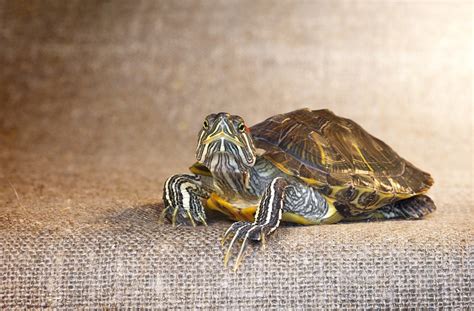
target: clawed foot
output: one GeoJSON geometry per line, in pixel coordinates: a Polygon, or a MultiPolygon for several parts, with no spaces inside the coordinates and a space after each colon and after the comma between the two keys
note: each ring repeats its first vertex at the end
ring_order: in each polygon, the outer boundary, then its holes
{"type": "Polygon", "coordinates": [[[207,226],[206,217],[204,212],[204,208],[195,210],[192,210],[181,207],[174,207],[165,205],[165,207],[161,214],[160,219],[161,223],[165,217],[170,221],[173,226],[177,226],[182,224],[195,226],[200,223],[201,223],[207,226]]]}
{"type": "Polygon", "coordinates": [[[234,235],[225,253],[224,264],[227,267],[232,249],[236,241],[241,240],[241,246],[235,261],[233,270],[236,271],[241,263],[243,254],[246,248],[249,239],[256,241],[265,241],[265,236],[270,234],[279,226],[282,214],[285,190],[289,183],[284,178],[276,177],[270,184],[263,195],[255,216],[255,220],[253,223],[243,222],[237,222],[231,225],[224,235],[222,241],[223,246],[231,235],[234,235]]]}
{"type": "Polygon", "coordinates": [[[187,175],[182,174],[170,177],[165,184],[163,194],[163,199],[165,207],[161,214],[160,221],[165,217],[169,219],[173,226],[183,224],[195,226],[200,223],[201,223],[207,226],[206,217],[201,199],[207,195],[204,190],[199,185],[199,176],[187,175]]]}
{"type": "Polygon", "coordinates": [[[241,241],[240,249],[234,263],[233,271],[235,272],[238,268],[243,258],[243,254],[246,248],[249,239],[255,241],[260,241],[264,242],[267,234],[271,233],[271,229],[265,226],[253,223],[243,222],[236,222],[227,230],[222,239],[222,246],[224,246],[227,240],[232,236],[232,239],[229,244],[225,253],[224,261],[224,265],[227,266],[231,255],[232,249],[234,245],[237,241],[241,241]]]}

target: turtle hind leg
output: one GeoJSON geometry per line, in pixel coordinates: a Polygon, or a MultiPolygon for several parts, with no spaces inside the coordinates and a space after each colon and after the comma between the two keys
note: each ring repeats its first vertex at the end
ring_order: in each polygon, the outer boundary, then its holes
{"type": "Polygon", "coordinates": [[[349,217],[344,219],[344,221],[354,221],[373,220],[396,219],[419,219],[436,210],[436,207],[432,199],[425,195],[417,195],[410,198],[397,201],[393,203],[384,206],[372,212],[349,217]]]}
{"type": "Polygon", "coordinates": [[[382,207],[375,212],[377,212],[382,215],[384,219],[402,218],[403,219],[419,219],[431,213],[436,210],[436,206],[431,198],[425,195],[416,195],[416,196],[406,199],[395,202],[382,207]]]}

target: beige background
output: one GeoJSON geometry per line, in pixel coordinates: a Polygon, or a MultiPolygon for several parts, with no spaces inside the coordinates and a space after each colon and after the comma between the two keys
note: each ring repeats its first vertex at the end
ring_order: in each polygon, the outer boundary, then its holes
{"type": "MultiPolygon", "coordinates": [[[[274,246],[284,264],[304,259],[301,251],[294,248],[311,244],[319,255],[317,241],[332,241],[332,251],[323,258],[336,258],[348,248],[354,266],[338,266],[343,275],[331,282],[340,292],[328,298],[336,306],[353,302],[342,297],[346,291],[368,303],[406,301],[422,294],[426,302],[445,301],[462,304],[471,285],[455,263],[472,257],[473,235],[473,130],[472,126],[473,40],[472,2],[312,1],[0,1],[0,228],[7,232],[51,229],[59,234],[77,234],[85,230],[109,230],[108,223],[119,220],[123,226],[151,228],[153,237],[165,236],[171,245],[179,233],[183,247],[208,243],[211,258],[218,259],[217,237],[228,225],[227,221],[215,223],[208,229],[199,228],[194,231],[169,231],[168,227],[156,223],[155,205],[161,200],[161,188],[166,176],[183,171],[193,162],[196,135],[207,113],[223,111],[241,115],[251,125],[271,115],[303,107],[329,108],[338,114],[353,119],[421,168],[434,174],[435,184],[431,192],[438,206],[438,212],[422,222],[399,222],[282,229],[276,238],[288,241],[274,246]],[[406,257],[431,271],[421,275],[432,279],[423,283],[415,274],[414,285],[403,287],[393,301],[370,295],[374,278],[364,278],[357,289],[347,287],[347,271],[359,271],[358,253],[384,268],[388,257],[373,250],[380,248],[401,250],[388,275],[398,275],[406,257]],[[430,246],[452,251],[453,260],[431,252],[430,246]],[[449,269],[448,279],[454,279],[455,285],[449,287],[438,272],[443,266],[449,269]],[[429,286],[447,291],[431,296],[422,290],[429,286]],[[374,245],[361,251],[360,245],[374,245]]],[[[197,298],[202,289],[197,285],[183,293],[197,298]]],[[[375,287],[392,294],[397,283],[386,285],[375,287]]],[[[309,251],[311,268],[318,256],[309,251]]],[[[212,275],[198,275],[212,284],[212,275]]],[[[225,298],[233,297],[230,284],[225,298]]],[[[249,261],[257,270],[261,262],[249,261]]],[[[224,273],[219,263],[212,269],[224,273]]],[[[433,306],[422,302],[413,306],[433,306]]],[[[378,273],[370,268],[363,273],[378,273]]]]}
{"type": "MultiPolygon", "coordinates": [[[[161,187],[166,176],[183,171],[193,162],[196,135],[206,114],[218,111],[226,111],[243,116],[250,125],[272,115],[303,107],[331,109],[338,114],[352,118],[393,147],[401,154],[434,175],[436,184],[433,192],[438,193],[464,180],[472,180],[472,5],[468,2],[423,3],[411,2],[339,2],[201,1],[76,2],[6,1],[1,3],[0,98],[1,106],[0,123],[2,182],[10,180],[23,200],[50,203],[58,198],[71,199],[76,211],[90,199],[89,191],[105,200],[121,199],[154,202],[160,199],[161,187]]],[[[8,184],[1,189],[1,199],[15,209],[15,196],[8,184]]],[[[26,213],[41,213],[41,209],[30,210],[26,213]]]]}

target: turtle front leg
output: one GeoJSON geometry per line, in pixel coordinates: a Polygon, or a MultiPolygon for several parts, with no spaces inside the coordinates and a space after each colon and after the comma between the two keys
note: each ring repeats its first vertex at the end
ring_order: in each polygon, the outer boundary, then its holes
{"type": "Polygon", "coordinates": [[[198,223],[202,223],[207,226],[206,217],[201,199],[205,199],[209,198],[209,193],[204,187],[200,176],[187,174],[179,174],[172,176],[166,180],[163,191],[163,199],[165,208],[162,213],[161,218],[166,216],[171,222],[174,227],[177,224],[186,224],[190,223],[194,226],[198,223]]]}
{"type": "Polygon", "coordinates": [[[287,189],[288,183],[283,177],[276,177],[267,188],[261,199],[259,206],[256,211],[255,220],[253,223],[240,221],[232,224],[223,236],[222,244],[224,245],[228,238],[233,235],[233,237],[225,253],[224,261],[224,265],[227,266],[233,246],[237,240],[242,240],[242,243],[234,265],[234,271],[236,271],[241,261],[249,239],[256,241],[264,240],[266,236],[272,233],[279,226],[282,215],[284,204],[285,190],[287,189]]]}

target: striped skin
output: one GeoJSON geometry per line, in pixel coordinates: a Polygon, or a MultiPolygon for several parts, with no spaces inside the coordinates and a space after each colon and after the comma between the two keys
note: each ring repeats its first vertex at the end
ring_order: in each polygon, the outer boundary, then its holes
{"type": "Polygon", "coordinates": [[[207,164],[211,172],[214,179],[214,185],[218,192],[225,196],[227,199],[232,200],[239,198],[247,200],[255,200],[257,199],[256,195],[251,192],[249,188],[248,179],[250,175],[249,169],[241,167],[237,158],[230,152],[235,152],[234,147],[230,143],[226,150],[230,150],[229,153],[220,152],[216,153],[209,157],[207,164]]]}
{"type": "Polygon", "coordinates": [[[288,185],[288,181],[281,177],[276,177],[270,184],[263,195],[259,206],[256,211],[254,223],[239,221],[241,222],[235,222],[226,232],[223,237],[222,244],[225,243],[229,236],[233,234],[233,237],[227,249],[224,259],[224,265],[227,266],[234,243],[238,240],[242,240],[242,243],[234,264],[234,272],[238,268],[240,264],[249,239],[257,241],[263,240],[265,236],[271,234],[279,225],[282,218],[283,208],[285,197],[285,191],[288,185]]]}
{"type": "Polygon", "coordinates": [[[203,186],[200,176],[184,174],[181,174],[172,176],[166,180],[163,191],[163,199],[165,207],[162,213],[162,217],[166,216],[171,221],[173,225],[190,222],[194,226],[198,223],[202,223],[207,225],[206,221],[206,217],[201,199],[205,199],[209,198],[209,193],[203,186]]]}
{"type": "Polygon", "coordinates": [[[315,224],[323,222],[327,218],[331,216],[329,203],[316,189],[307,185],[298,182],[294,182],[287,187],[286,191],[284,209],[285,212],[303,216],[307,221],[315,224]]]}

